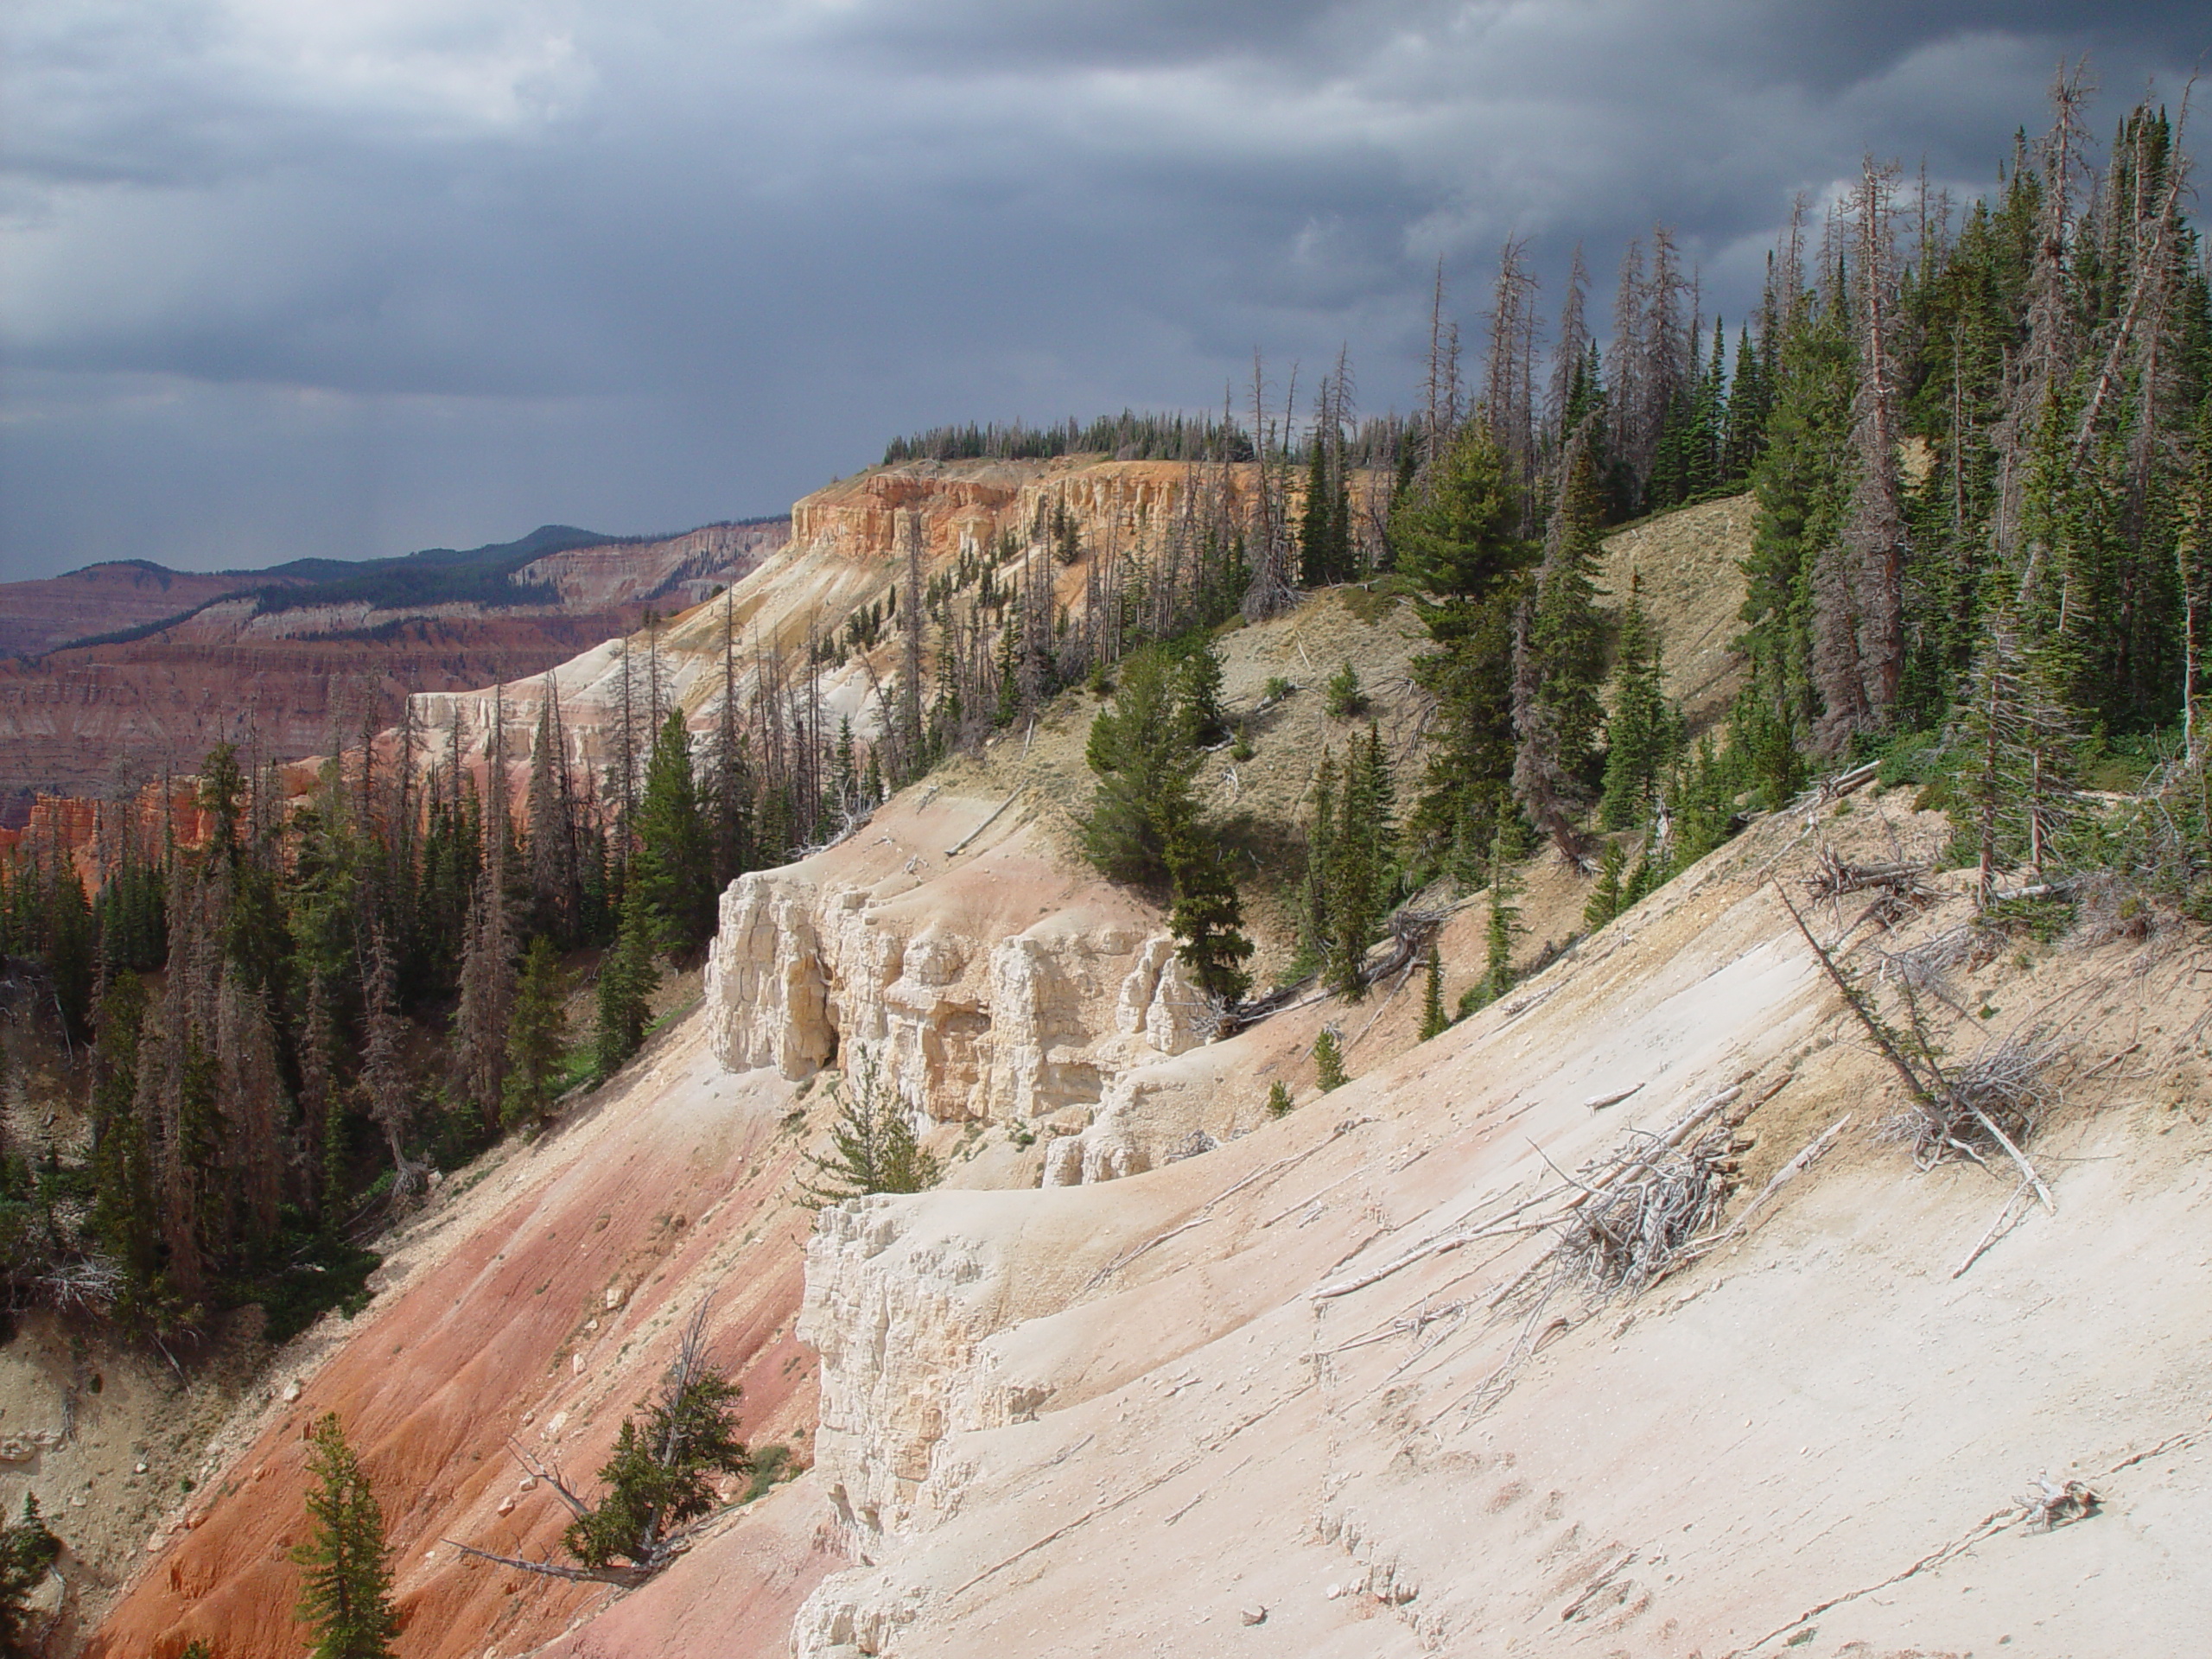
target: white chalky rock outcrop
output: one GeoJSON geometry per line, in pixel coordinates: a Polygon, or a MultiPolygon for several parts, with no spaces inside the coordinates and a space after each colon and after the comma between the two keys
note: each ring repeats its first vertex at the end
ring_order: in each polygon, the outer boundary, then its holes
{"type": "Polygon", "coordinates": [[[958,1505],[959,1471],[938,1468],[934,1453],[949,1432],[982,1426],[982,1416],[1007,1421],[1011,1409],[976,1407],[976,1390],[966,1376],[976,1344],[1002,1323],[1003,1287],[971,1241],[942,1232],[915,1236],[906,1225],[913,1208],[910,1201],[872,1197],[823,1209],[808,1248],[805,1296],[797,1334],[820,1351],[823,1382],[816,1460],[847,1548],[862,1562],[873,1559],[874,1543],[886,1534],[927,1525],[958,1505]]]}
{"type": "Polygon", "coordinates": [[[955,913],[895,902],[912,891],[910,884],[880,899],[877,887],[820,882],[789,869],[746,874],[723,894],[719,932],[708,963],[707,989],[718,1055],[733,1070],[769,1067],[799,1081],[830,1065],[868,1063],[908,1106],[937,1122],[1044,1122],[1065,1135],[1084,1131],[1112,1103],[1117,1121],[1111,1147],[1058,1154],[1047,1183],[1109,1179],[1147,1167],[1158,1158],[1125,1080],[1139,1068],[1199,1046],[1208,1036],[1208,1007],[1185,976],[1170,937],[1049,913],[1022,931],[994,938],[983,917],[972,930],[955,913]]]}

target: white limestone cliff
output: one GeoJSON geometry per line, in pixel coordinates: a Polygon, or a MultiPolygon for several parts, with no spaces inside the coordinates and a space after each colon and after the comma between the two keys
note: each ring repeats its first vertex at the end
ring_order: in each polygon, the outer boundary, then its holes
{"type": "Polygon", "coordinates": [[[895,902],[912,888],[813,880],[794,868],[745,875],[727,891],[706,978],[716,1052],[733,1071],[771,1066],[792,1081],[867,1057],[908,1108],[938,1123],[984,1122],[1032,1126],[1071,1139],[1110,1114],[1118,1152],[1077,1157],[1084,1179],[1141,1169],[1166,1149],[1131,1144],[1130,1104],[1144,1095],[1129,1079],[1148,1065],[1184,1053],[1203,1042],[1210,1010],[1187,980],[1166,933],[1144,936],[1128,923],[1055,912],[1018,931],[994,938],[987,918],[895,902]]]}

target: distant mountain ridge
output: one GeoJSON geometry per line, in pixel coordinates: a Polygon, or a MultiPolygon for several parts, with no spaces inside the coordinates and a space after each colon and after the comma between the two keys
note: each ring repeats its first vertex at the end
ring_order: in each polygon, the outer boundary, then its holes
{"type": "Polygon", "coordinates": [[[105,562],[49,579],[0,585],[0,828],[21,823],[35,794],[105,794],[168,771],[189,770],[216,741],[233,740],[264,759],[290,759],[326,750],[334,733],[390,721],[407,691],[463,689],[535,676],[608,638],[636,629],[647,609],[679,613],[737,580],[789,538],[787,517],[726,521],[664,537],[613,537],[574,526],[549,524],[512,541],[358,562],[303,558],[260,570],[177,572],[142,558],[105,562]]]}
{"type": "MultiPolygon", "coordinates": [[[[264,568],[206,572],[178,571],[143,558],[102,561],[54,577],[0,584],[0,656],[34,656],[67,645],[110,643],[183,618],[219,600],[251,594],[263,613],[305,606],[365,601],[379,607],[461,602],[495,608],[551,601],[537,583],[514,583],[513,574],[545,555],[586,548],[646,545],[668,537],[611,536],[564,524],[545,524],[515,540],[461,550],[442,547],[354,562],[308,556],[264,568]]],[[[760,519],[732,522],[749,525],[779,522],[760,519]]]]}

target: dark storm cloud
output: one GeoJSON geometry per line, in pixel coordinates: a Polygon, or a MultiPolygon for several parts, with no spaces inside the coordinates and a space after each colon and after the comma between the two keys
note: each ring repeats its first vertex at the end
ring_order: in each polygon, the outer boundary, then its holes
{"type": "Polygon", "coordinates": [[[1828,189],[1870,148],[1965,190],[1986,182],[2061,55],[2094,49],[2108,118],[2154,74],[2171,98],[2212,34],[2183,6],[1730,4],[1699,0],[1451,5],[1417,0],[798,0],[734,7],[708,0],[34,0],[9,14],[0,149],[0,575],[130,554],[200,564],[486,541],[552,519],[627,531],[767,510],[871,459],[891,432],[930,422],[1216,403],[1258,346],[1281,372],[1350,344],[1370,405],[1403,402],[1415,377],[1432,261],[1444,256],[1470,328],[1499,241],[1526,234],[1553,299],[1571,248],[1586,244],[1600,296],[1625,238],[1664,218],[1702,265],[1708,303],[1738,316],[1791,191],[1828,189]]]}

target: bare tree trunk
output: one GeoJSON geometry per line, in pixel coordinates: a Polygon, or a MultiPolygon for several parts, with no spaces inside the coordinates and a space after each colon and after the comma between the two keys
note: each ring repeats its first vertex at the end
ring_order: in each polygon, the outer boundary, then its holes
{"type": "Polygon", "coordinates": [[[1864,160],[1857,203],[1860,370],[1853,439],[1858,476],[1844,537],[1855,567],[1859,619],[1858,642],[1865,716],[1877,726],[1886,723],[1900,694],[1905,649],[1904,595],[1905,531],[1897,467],[1897,383],[1891,341],[1895,323],[1894,191],[1896,167],[1877,165],[1870,156],[1864,160]]]}

